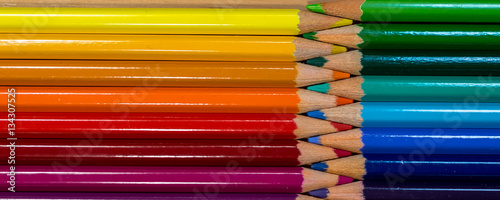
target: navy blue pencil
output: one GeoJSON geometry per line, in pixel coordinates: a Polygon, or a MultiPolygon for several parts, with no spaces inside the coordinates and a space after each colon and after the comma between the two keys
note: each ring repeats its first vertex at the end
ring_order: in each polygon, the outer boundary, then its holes
{"type": "Polygon", "coordinates": [[[403,199],[422,200],[496,200],[500,199],[500,182],[453,182],[431,181],[406,181],[402,182],[380,181],[360,181],[352,183],[316,190],[308,192],[310,195],[329,200],[399,200],[403,199]]]}
{"type": "Polygon", "coordinates": [[[326,171],[334,174],[341,175],[361,180],[434,180],[457,181],[500,181],[500,156],[484,155],[439,155],[433,154],[433,146],[424,146],[413,154],[367,154],[351,156],[319,163],[312,164],[311,168],[322,171],[326,171]]]}
{"type": "Polygon", "coordinates": [[[370,154],[409,154],[417,152],[423,147],[428,146],[433,146],[432,153],[437,154],[488,155],[500,155],[500,129],[435,129],[403,128],[362,128],[308,138],[309,142],[357,153],[370,154]]]}

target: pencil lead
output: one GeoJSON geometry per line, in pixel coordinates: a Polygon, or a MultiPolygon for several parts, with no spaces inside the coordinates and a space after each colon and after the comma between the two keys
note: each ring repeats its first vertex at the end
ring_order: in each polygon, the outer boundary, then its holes
{"type": "Polygon", "coordinates": [[[351,183],[355,180],[353,178],[339,175],[339,179],[337,185],[348,184],[346,183],[351,183]]]}
{"type": "Polygon", "coordinates": [[[303,34],[303,37],[307,39],[316,40],[317,40],[317,37],[315,35],[318,33],[316,32],[311,32],[303,34]]]}
{"type": "Polygon", "coordinates": [[[353,24],[353,20],[347,19],[343,19],[339,20],[333,24],[330,28],[332,28],[344,26],[351,25],[353,24]]]}
{"type": "Polygon", "coordinates": [[[327,93],[331,88],[330,89],[330,85],[329,83],[325,83],[323,84],[315,85],[307,87],[308,90],[314,91],[322,93],[327,93]]]}
{"type": "Polygon", "coordinates": [[[309,194],[310,195],[316,197],[321,198],[323,199],[329,197],[327,196],[329,192],[330,191],[326,188],[321,188],[323,189],[314,190],[310,191],[309,194]]]}
{"type": "Polygon", "coordinates": [[[349,151],[347,151],[338,149],[334,149],[335,154],[340,158],[341,157],[345,157],[350,156],[353,154],[349,151]]]}
{"type": "Polygon", "coordinates": [[[333,46],[332,49],[331,53],[332,55],[335,54],[343,53],[348,51],[348,49],[347,48],[342,46],[332,45],[333,46]]]}
{"type": "Polygon", "coordinates": [[[316,57],[318,58],[314,58],[307,60],[306,59],[306,64],[319,67],[322,67],[329,61],[323,57],[316,57]]]}
{"type": "Polygon", "coordinates": [[[319,171],[326,172],[328,167],[329,166],[325,163],[321,162],[319,163],[315,163],[311,165],[311,168],[319,171]]]}
{"type": "Polygon", "coordinates": [[[320,141],[320,137],[319,136],[315,136],[315,137],[308,138],[308,142],[313,144],[322,145],[320,141]]]}
{"type": "Polygon", "coordinates": [[[318,110],[317,111],[313,111],[307,112],[307,115],[310,117],[321,119],[326,120],[326,118],[323,112],[318,110]]]}
{"type": "Polygon", "coordinates": [[[313,12],[325,14],[325,12],[321,4],[309,4],[311,5],[307,5],[306,8],[311,11],[313,12]]]}
{"type": "Polygon", "coordinates": [[[334,126],[338,131],[342,131],[349,130],[353,129],[353,126],[351,125],[343,124],[332,122],[331,121],[332,126],[334,126]]]}

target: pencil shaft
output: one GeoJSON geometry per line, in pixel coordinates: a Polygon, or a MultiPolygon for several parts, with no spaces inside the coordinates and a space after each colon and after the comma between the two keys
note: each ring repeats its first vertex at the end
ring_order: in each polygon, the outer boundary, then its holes
{"type": "Polygon", "coordinates": [[[469,51],[411,51],[389,50],[362,50],[362,58],[360,61],[363,68],[358,72],[363,75],[411,75],[438,76],[468,76],[491,75],[496,76],[500,75],[500,54],[493,51],[489,52],[469,51]]]}
{"type": "MultiPolygon", "coordinates": [[[[424,101],[429,102],[463,102],[472,97],[477,96],[478,91],[488,91],[488,97],[481,98],[477,98],[477,102],[500,102],[500,77],[483,77],[461,76],[362,76],[363,81],[360,86],[363,93],[358,95],[362,98],[356,100],[367,101],[396,101],[403,102],[407,101],[414,102],[424,101]]],[[[335,92],[335,86],[332,94],[352,99],[349,95],[345,96],[335,92]]],[[[345,89],[350,86],[345,86],[345,89]]],[[[337,84],[335,82],[331,84],[337,84]]]]}
{"type": "Polygon", "coordinates": [[[360,150],[365,154],[412,154],[416,149],[420,149],[422,145],[429,142],[434,143],[433,154],[449,154],[472,155],[500,155],[499,137],[500,133],[499,129],[420,129],[398,128],[361,128],[362,134],[362,141],[364,145],[360,150]]]}
{"type": "MultiPolygon", "coordinates": [[[[158,88],[108,87],[19,87],[11,88],[3,87],[2,97],[15,99],[16,111],[21,112],[137,112],[164,112],[179,113],[183,112],[198,113],[298,113],[308,109],[312,109],[324,106],[328,107],[336,105],[335,98],[326,95],[314,97],[314,92],[290,88],[272,88],[268,89],[256,88],[158,88]],[[308,103],[299,94],[304,94],[313,101],[308,103]]],[[[5,107],[9,102],[4,102],[5,107]]]]}
{"type": "Polygon", "coordinates": [[[167,35],[116,35],[76,34],[0,34],[0,54],[2,59],[74,59],[125,60],[194,60],[217,61],[290,61],[301,60],[319,56],[318,54],[329,54],[333,51],[329,45],[306,40],[290,36],[205,36],[167,35]],[[305,50],[312,44],[320,45],[313,49],[305,50]],[[304,43],[301,47],[296,46],[297,41],[304,43]]]}
{"type": "Polygon", "coordinates": [[[161,199],[178,200],[207,199],[228,200],[300,200],[301,195],[293,194],[258,194],[252,193],[230,194],[216,194],[216,195],[206,192],[194,193],[60,193],[48,192],[44,193],[40,192],[17,192],[15,193],[9,192],[0,193],[1,197],[10,199],[27,200],[31,200],[35,199],[46,200],[60,199],[69,200],[101,200],[105,199],[118,200],[159,200],[161,199]]]}
{"type": "Polygon", "coordinates": [[[62,86],[166,86],[189,87],[297,87],[324,82],[348,76],[345,74],[315,67],[292,62],[203,62],[181,61],[87,61],[65,60],[0,60],[0,85],[62,86]]]}
{"type": "MultiPolygon", "coordinates": [[[[16,142],[16,165],[50,165],[55,163],[101,166],[120,166],[124,165],[131,166],[224,166],[231,162],[235,162],[242,166],[296,166],[300,165],[299,157],[301,153],[296,140],[260,140],[256,139],[238,140],[106,140],[90,139],[86,140],[78,139],[69,140],[65,139],[52,140],[42,139],[24,139],[16,142]]],[[[9,149],[9,144],[6,140],[0,146],[0,148],[9,149]]],[[[9,152],[3,151],[0,155],[9,157],[9,152]]],[[[315,160],[318,162],[323,160],[315,160]]]]}
{"type": "MultiPolygon", "coordinates": [[[[142,192],[176,192],[197,193],[205,191],[210,187],[217,188],[219,192],[226,193],[302,193],[301,185],[303,181],[302,168],[298,167],[240,167],[234,162],[228,164],[228,167],[123,167],[69,166],[62,165],[44,166],[15,166],[16,191],[21,192],[142,192]]],[[[2,180],[1,186],[6,188],[10,187],[8,180],[9,166],[1,166],[2,180]]]]}
{"type": "Polygon", "coordinates": [[[376,181],[363,181],[364,188],[362,191],[366,200],[398,200],[404,197],[410,197],[416,200],[459,200],[482,199],[498,199],[500,196],[500,185],[496,182],[451,182],[429,181],[412,181],[398,182],[376,181]]]}
{"type": "Polygon", "coordinates": [[[368,154],[363,155],[367,159],[365,163],[366,174],[363,176],[364,180],[387,180],[388,177],[392,180],[433,180],[456,181],[496,181],[500,180],[500,157],[496,156],[476,155],[472,156],[454,155],[433,155],[431,147],[423,147],[412,154],[394,155],[368,154]]]}

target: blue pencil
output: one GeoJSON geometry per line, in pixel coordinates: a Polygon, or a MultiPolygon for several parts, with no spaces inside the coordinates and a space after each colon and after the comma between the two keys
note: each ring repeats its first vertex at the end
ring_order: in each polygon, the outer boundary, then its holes
{"type": "Polygon", "coordinates": [[[308,142],[328,146],[357,153],[370,154],[411,154],[426,146],[432,146],[432,153],[435,154],[490,155],[500,155],[500,129],[430,129],[408,128],[362,128],[308,138],[308,142]]]}
{"type": "Polygon", "coordinates": [[[326,171],[334,174],[346,176],[361,180],[379,180],[394,181],[417,180],[432,180],[455,181],[500,181],[500,156],[484,155],[440,155],[432,154],[432,146],[425,146],[420,149],[416,149],[415,153],[411,154],[388,154],[384,155],[380,154],[369,154],[357,155],[313,164],[311,168],[322,171],[326,171]]]}
{"type": "Polygon", "coordinates": [[[500,103],[437,103],[415,102],[362,102],[307,113],[309,116],[361,127],[392,127],[415,128],[500,128],[500,103]]]}

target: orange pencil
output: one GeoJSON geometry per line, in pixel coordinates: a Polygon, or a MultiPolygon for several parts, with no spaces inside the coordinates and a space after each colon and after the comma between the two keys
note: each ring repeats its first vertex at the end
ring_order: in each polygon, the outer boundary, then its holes
{"type": "Polygon", "coordinates": [[[182,61],[92,61],[70,60],[0,60],[0,85],[49,86],[146,86],[144,85],[183,87],[300,87],[332,81],[349,77],[349,73],[338,72],[294,62],[204,62],[182,61]]]}
{"type": "Polygon", "coordinates": [[[11,107],[17,112],[159,112],[182,113],[300,113],[332,107],[353,102],[351,100],[302,89],[290,88],[175,88],[153,87],[0,87],[0,97],[6,100],[0,104],[6,110],[11,107]]]}

